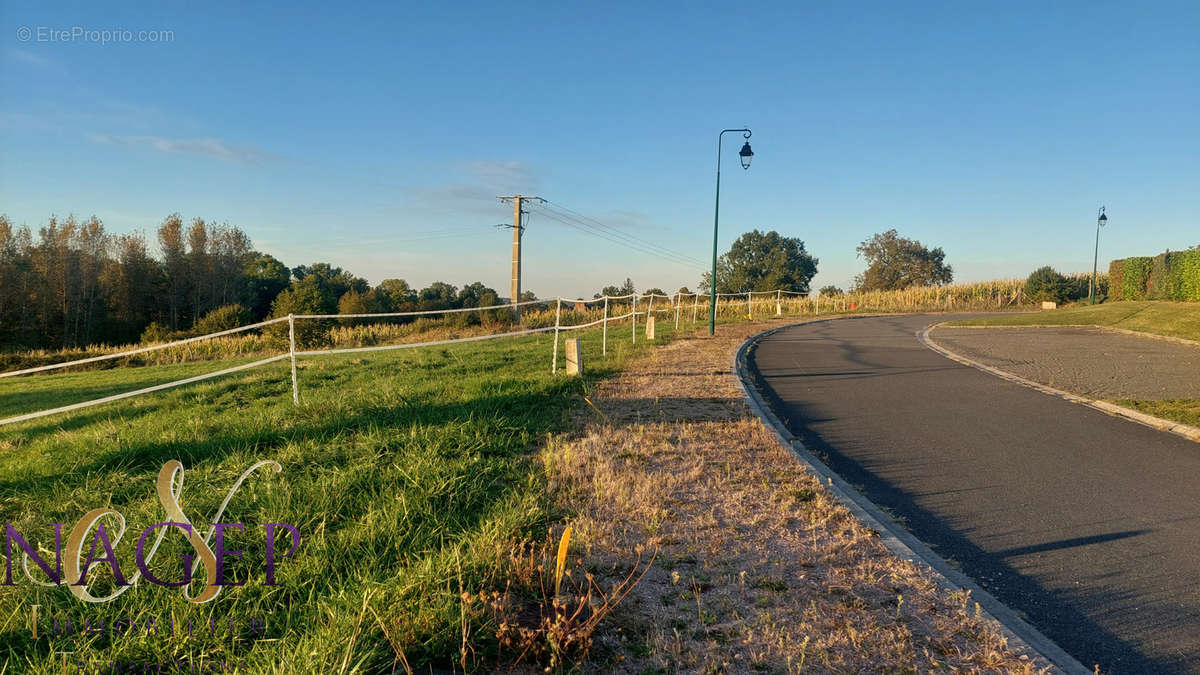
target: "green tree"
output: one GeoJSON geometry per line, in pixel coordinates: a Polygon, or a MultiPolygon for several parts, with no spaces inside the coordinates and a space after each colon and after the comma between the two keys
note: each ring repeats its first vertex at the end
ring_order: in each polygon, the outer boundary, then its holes
{"type": "Polygon", "coordinates": [[[261,319],[270,313],[272,301],[290,284],[291,270],[279,260],[268,254],[252,251],[246,257],[242,272],[242,302],[256,319],[261,319]]]}
{"type": "Polygon", "coordinates": [[[418,305],[420,310],[425,311],[444,309],[452,309],[457,307],[457,287],[444,282],[436,281],[418,292],[418,305]]]}
{"type": "Polygon", "coordinates": [[[390,308],[386,311],[402,312],[415,310],[417,301],[417,293],[405,279],[385,279],[375,288],[377,295],[381,296],[381,302],[390,308]]]}
{"type": "MultiPolygon", "coordinates": [[[[801,293],[808,293],[811,280],[817,271],[818,260],[810,255],[805,249],[804,243],[798,238],[781,236],[776,230],[765,233],[755,229],[740,236],[731,246],[730,250],[718,259],[717,272],[717,293],[743,293],[749,291],[771,291],[779,289],[801,293]]],[[[710,286],[710,274],[706,272],[701,281],[701,287],[707,290],[710,286]]]]}
{"type": "Polygon", "coordinates": [[[822,287],[819,291],[819,296],[826,297],[843,295],[844,291],[840,288],[834,285],[829,285],[822,287]]]}
{"type": "Polygon", "coordinates": [[[204,335],[234,328],[251,323],[252,319],[248,310],[239,304],[233,304],[216,308],[207,313],[195,322],[191,331],[194,335],[204,335]]]}
{"type": "Polygon", "coordinates": [[[860,291],[883,290],[896,290],[916,286],[944,285],[953,282],[953,268],[946,264],[944,251],[940,248],[929,249],[916,240],[900,237],[896,230],[892,229],[862,242],[856,249],[858,253],[867,262],[868,268],[855,278],[855,288],[860,291]]]}
{"type": "Polygon", "coordinates": [[[1044,266],[1031,273],[1026,281],[1024,290],[1027,296],[1034,302],[1050,301],[1055,302],[1062,302],[1067,299],[1068,281],[1064,276],[1049,266],[1044,266]]]}
{"type": "Polygon", "coordinates": [[[481,301],[486,297],[495,298],[497,294],[495,290],[486,286],[481,282],[474,282],[465,286],[459,291],[457,301],[459,306],[465,308],[486,306],[490,304],[495,304],[495,301],[487,303],[481,301]]]}
{"type": "Polygon", "coordinates": [[[318,262],[311,265],[303,265],[293,269],[293,276],[297,279],[292,285],[293,289],[300,287],[308,287],[314,289],[321,299],[321,313],[329,314],[336,313],[338,300],[348,291],[353,290],[360,293],[366,293],[370,288],[366,280],[357,277],[341,268],[318,262]]]}
{"type": "Polygon", "coordinates": [[[189,294],[189,278],[186,249],[183,234],[182,218],[177,212],[166,218],[157,230],[159,246],[162,253],[165,268],[167,316],[169,328],[177,331],[186,320],[186,307],[189,294]]]}

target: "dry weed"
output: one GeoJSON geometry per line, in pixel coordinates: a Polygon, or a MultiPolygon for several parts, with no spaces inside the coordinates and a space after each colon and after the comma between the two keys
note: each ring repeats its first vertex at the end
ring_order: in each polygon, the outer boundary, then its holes
{"type": "Polygon", "coordinates": [[[641,562],[635,551],[654,548],[659,554],[608,623],[598,628],[589,669],[620,672],[813,671],[861,672],[949,670],[1035,672],[1035,665],[1009,650],[1002,635],[965,594],[946,591],[919,567],[896,558],[798,463],[748,411],[729,371],[730,356],[743,339],[769,325],[723,326],[717,338],[686,338],[654,351],[590,393],[574,434],[548,443],[543,456],[554,495],[574,514],[571,521],[592,584],[628,579],[641,562]]]}

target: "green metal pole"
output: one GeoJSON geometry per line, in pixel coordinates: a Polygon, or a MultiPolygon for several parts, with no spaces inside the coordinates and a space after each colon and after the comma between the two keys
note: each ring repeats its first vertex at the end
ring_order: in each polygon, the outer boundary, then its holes
{"type": "Polygon", "coordinates": [[[719,134],[718,147],[718,153],[715,208],[714,213],[714,226],[712,264],[710,282],[710,310],[709,333],[710,337],[715,334],[716,303],[717,299],[716,283],[718,239],[719,205],[720,173],[721,141],[724,131],[719,134]]]}
{"type": "MultiPolygon", "coordinates": [[[[713,253],[710,286],[710,311],[709,332],[710,336],[715,334],[715,324],[717,295],[716,286],[719,212],[720,173],[721,165],[721,149],[723,134],[729,132],[743,132],[748,140],[750,136],[750,129],[723,129],[718,136],[718,154],[716,188],[714,215],[713,253]]],[[[742,168],[747,168],[748,164],[744,164],[742,168]]]]}
{"type": "Polygon", "coordinates": [[[1095,295],[1097,279],[1098,257],[1098,241],[1100,230],[1099,222],[1097,222],[1096,233],[1096,239],[1094,257],[1093,276],[1089,294],[1089,305],[1095,305],[1095,295]]]}
{"type": "Polygon", "coordinates": [[[1089,296],[1089,305],[1095,305],[1095,294],[1097,289],[1098,273],[1097,275],[1098,263],[1098,243],[1101,225],[1100,215],[1105,211],[1103,205],[1098,212],[1096,232],[1096,239],[1094,256],[1093,275],[1089,296]]]}

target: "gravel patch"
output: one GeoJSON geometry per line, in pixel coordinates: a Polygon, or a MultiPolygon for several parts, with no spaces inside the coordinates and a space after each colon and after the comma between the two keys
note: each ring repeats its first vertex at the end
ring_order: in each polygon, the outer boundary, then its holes
{"type": "Polygon", "coordinates": [[[958,354],[1027,379],[1080,395],[1098,399],[1126,398],[1147,400],[1200,398],[1200,347],[1090,327],[1036,327],[966,328],[942,326],[934,330],[930,337],[947,349],[958,354]]]}

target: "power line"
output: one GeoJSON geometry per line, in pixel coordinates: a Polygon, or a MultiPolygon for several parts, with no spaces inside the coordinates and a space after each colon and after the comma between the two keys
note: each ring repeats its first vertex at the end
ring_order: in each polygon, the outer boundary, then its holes
{"type": "Polygon", "coordinates": [[[667,261],[689,267],[703,269],[708,265],[704,261],[640,238],[558,204],[553,204],[552,207],[539,206],[538,210],[546,217],[585,233],[667,261]]]}
{"type": "Polygon", "coordinates": [[[562,214],[594,230],[601,231],[625,241],[656,251],[665,256],[688,261],[694,264],[705,265],[704,261],[641,238],[568,208],[560,204],[554,203],[553,207],[566,213],[562,214]]]}
{"type": "Polygon", "coordinates": [[[669,262],[691,267],[695,265],[694,261],[677,257],[625,240],[611,236],[605,232],[589,228],[573,220],[561,216],[552,212],[543,212],[543,216],[586,234],[615,243],[669,262]]]}
{"type": "Polygon", "coordinates": [[[707,265],[705,261],[686,254],[680,253],[666,247],[641,238],[580,213],[560,204],[555,203],[554,206],[575,216],[581,220],[590,222],[595,226],[606,230],[619,237],[629,240],[638,242],[649,247],[677,257],[689,260],[701,265],[707,265]]]}

